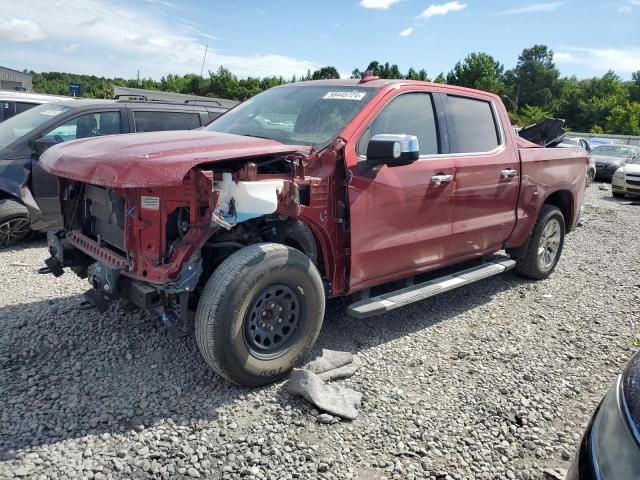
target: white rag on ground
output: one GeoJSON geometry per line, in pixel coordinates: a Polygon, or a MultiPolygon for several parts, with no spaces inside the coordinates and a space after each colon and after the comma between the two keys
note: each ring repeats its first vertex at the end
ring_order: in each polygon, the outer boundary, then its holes
{"type": "Polygon", "coordinates": [[[302,396],[321,410],[346,419],[352,420],[356,418],[358,414],[357,408],[361,402],[362,394],[351,389],[337,385],[328,385],[324,382],[340,378],[346,378],[352,375],[362,366],[362,362],[349,352],[340,352],[323,349],[322,355],[300,369],[294,369],[287,385],[287,390],[292,394],[302,396]]]}

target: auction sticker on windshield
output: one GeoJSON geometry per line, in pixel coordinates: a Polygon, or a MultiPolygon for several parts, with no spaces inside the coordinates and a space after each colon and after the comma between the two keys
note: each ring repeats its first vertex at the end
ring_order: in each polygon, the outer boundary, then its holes
{"type": "Polygon", "coordinates": [[[62,110],[44,110],[40,112],[41,115],[54,116],[58,115],[64,111],[62,110]]]}
{"type": "Polygon", "coordinates": [[[323,99],[332,99],[349,100],[360,101],[366,96],[366,92],[356,91],[330,91],[324,95],[323,99]]]}

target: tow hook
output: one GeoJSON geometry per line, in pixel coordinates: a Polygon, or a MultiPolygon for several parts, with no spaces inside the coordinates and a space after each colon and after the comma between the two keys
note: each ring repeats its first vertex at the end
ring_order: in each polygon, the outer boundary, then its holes
{"type": "Polygon", "coordinates": [[[56,278],[61,276],[65,273],[61,265],[55,257],[51,257],[45,260],[45,264],[46,266],[39,269],[36,271],[40,274],[53,274],[56,278]]]}

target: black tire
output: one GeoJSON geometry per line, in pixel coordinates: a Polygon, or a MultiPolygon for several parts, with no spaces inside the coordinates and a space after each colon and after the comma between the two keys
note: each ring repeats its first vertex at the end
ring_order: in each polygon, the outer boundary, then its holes
{"type": "Polygon", "coordinates": [[[616,192],[612,192],[613,197],[616,198],[625,198],[625,194],[623,193],[616,192]]]}
{"type": "Polygon", "coordinates": [[[9,199],[0,199],[0,248],[6,248],[17,244],[28,237],[32,233],[30,227],[30,218],[29,213],[26,207],[17,201],[9,199]]]}
{"type": "Polygon", "coordinates": [[[260,386],[274,382],[284,377],[295,367],[299,366],[316,341],[323,322],[325,303],[324,287],[318,270],[308,257],[299,251],[283,245],[271,243],[263,243],[243,248],[230,256],[216,269],[207,282],[199,301],[195,319],[195,336],[198,347],[206,363],[217,373],[232,383],[248,386],[260,386]],[[271,312],[263,319],[265,312],[271,312]],[[264,338],[259,334],[264,331],[264,338]]]}
{"type": "Polygon", "coordinates": [[[547,278],[555,269],[560,258],[563,248],[565,233],[565,220],[563,215],[559,208],[551,205],[543,205],[524,256],[516,261],[516,272],[526,277],[538,280],[547,278]],[[540,253],[544,242],[544,247],[548,254],[549,245],[542,237],[546,238],[547,231],[544,229],[551,228],[550,224],[552,225],[554,232],[557,225],[558,230],[557,248],[549,264],[545,261],[549,258],[544,252],[540,253]]]}

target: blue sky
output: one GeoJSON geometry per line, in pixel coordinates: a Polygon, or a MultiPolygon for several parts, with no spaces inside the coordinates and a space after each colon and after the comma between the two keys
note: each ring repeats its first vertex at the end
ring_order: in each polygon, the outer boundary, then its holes
{"type": "Polygon", "coordinates": [[[355,67],[362,69],[373,59],[397,63],[404,72],[410,67],[425,68],[431,77],[451,69],[454,63],[473,51],[486,51],[509,68],[514,66],[522,49],[537,43],[548,44],[556,53],[556,62],[563,75],[594,76],[613,69],[625,79],[640,68],[640,0],[569,0],[559,1],[453,0],[362,0],[286,1],[142,0],[125,2],[120,0],[0,0],[0,65],[18,69],[28,68],[38,71],[62,71],[110,76],[134,77],[139,68],[141,76],[156,78],[168,73],[199,73],[206,44],[208,48],[204,71],[224,65],[240,76],[281,74],[287,77],[326,65],[333,65],[347,77],[355,67]]]}

